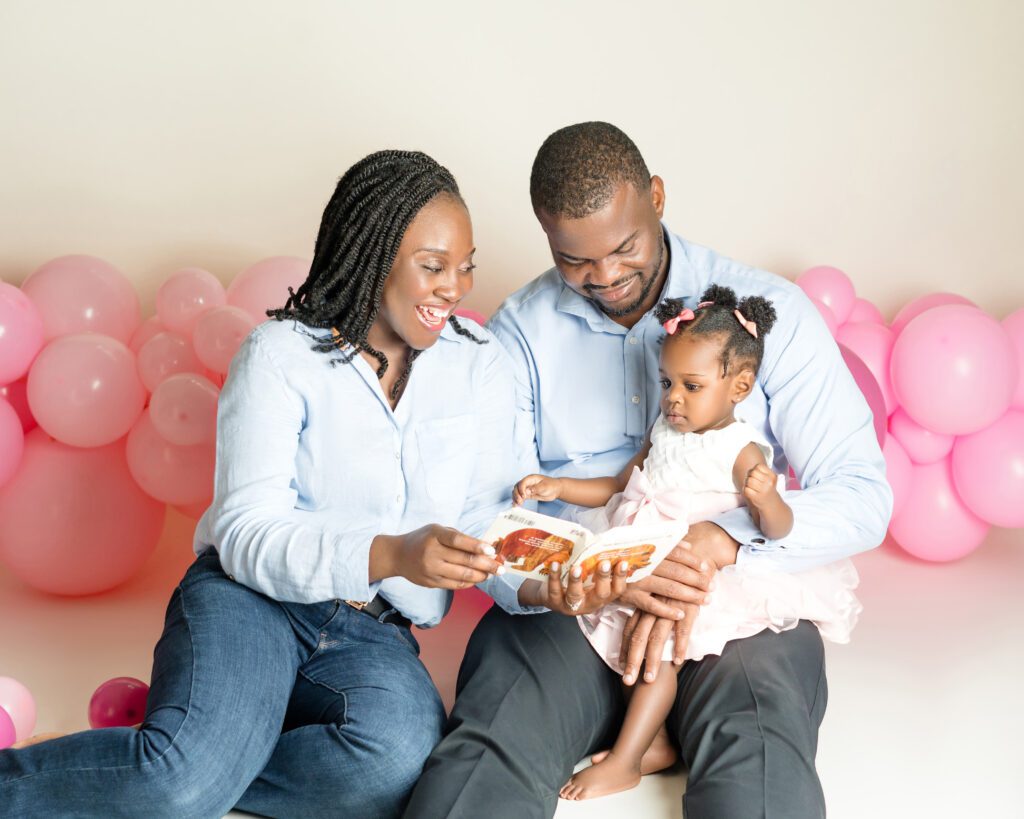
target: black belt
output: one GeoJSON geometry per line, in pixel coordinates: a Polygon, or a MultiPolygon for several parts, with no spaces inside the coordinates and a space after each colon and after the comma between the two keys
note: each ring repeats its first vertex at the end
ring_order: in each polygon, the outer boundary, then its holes
{"type": "Polygon", "coordinates": [[[359,601],[344,601],[350,606],[368,615],[381,622],[388,623],[407,628],[411,627],[411,621],[395,609],[393,605],[378,593],[372,600],[365,604],[359,601]]]}

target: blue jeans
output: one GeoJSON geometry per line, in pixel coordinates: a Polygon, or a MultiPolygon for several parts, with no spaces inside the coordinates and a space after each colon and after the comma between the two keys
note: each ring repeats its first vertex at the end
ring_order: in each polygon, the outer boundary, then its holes
{"type": "Polygon", "coordinates": [[[270,817],[385,817],[398,815],[443,727],[444,712],[440,697],[418,655],[418,645],[408,629],[379,621],[338,601],[305,605],[276,602],[227,578],[213,549],[196,559],[169,601],[164,630],[156,648],[146,716],[141,730],[118,728],[86,731],[19,750],[0,751],[0,816],[63,816],[218,817],[235,808],[270,817]]]}

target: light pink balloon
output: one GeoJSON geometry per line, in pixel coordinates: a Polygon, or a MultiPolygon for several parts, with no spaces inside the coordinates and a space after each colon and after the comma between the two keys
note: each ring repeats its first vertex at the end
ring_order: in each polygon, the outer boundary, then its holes
{"type": "Polygon", "coordinates": [[[880,324],[885,324],[884,317],[878,308],[871,302],[865,299],[857,297],[854,301],[851,311],[846,320],[846,323],[868,322],[880,324]]]}
{"type": "Polygon", "coordinates": [[[210,310],[198,320],[192,338],[195,353],[204,366],[219,374],[227,374],[232,358],[256,323],[248,312],[239,307],[227,305],[210,310]]]}
{"type": "Polygon", "coordinates": [[[24,433],[21,422],[15,409],[5,400],[0,399],[0,488],[4,485],[13,477],[21,463],[24,447],[24,433]]]}
{"type": "Polygon", "coordinates": [[[890,367],[891,378],[896,398],[911,418],[926,429],[949,435],[965,435],[981,430],[1003,415],[1009,407],[1017,380],[1017,363],[1009,336],[998,321],[977,308],[959,304],[939,306],[923,312],[906,325],[894,344],[890,367]]]}
{"type": "Polygon", "coordinates": [[[989,526],[964,506],[954,487],[949,459],[930,464],[913,466],[909,492],[899,514],[894,516],[889,531],[898,544],[907,552],[924,560],[942,562],[960,559],[980,546],[989,531],[989,526]]]}
{"type": "Polygon", "coordinates": [[[198,319],[206,312],[226,303],[226,293],[219,280],[209,272],[200,268],[192,267],[180,270],[170,276],[159,288],[156,298],[157,315],[166,328],[174,332],[190,337],[198,319]]]}
{"type": "Polygon", "coordinates": [[[486,323],[486,317],[482,314],[474,310],[462,308],[454,310],[454,315],[468,318],[482,326],[486,323]]]}
{"type": "Polygon", "coordinates": [[[243,271],[231,281],[227,289],[227,303],[245,309],[257,324],[267,320],[266,310],[283,307],[289,297],[288,288],[298,289],[308,275],[311,266],[308,260],[287,256],[278,256],[261,260],[243,271]]]}
{"type": "Polygon", "coordinates": [[[145,715],[149,688],[147,684],[133,677],[117,677],[104,682],[94,692],[88,705],[88,721],[91,728],[129,727],[142,722],[145,715]]]}
{"type": "Polygon", "coordinates": [[[979,432],[956,439],[951,459],[954,482],[958,493],[965,506],[987,523],[1008,528],[1024,527],[1024,412],[1011,410],[994,424],[979,432]]]}
{"type": "Polygon", "coordinates": [[[928,310],[939,306],[957,304],[971,306],[977,306],[967,298],[955,294],[943,292],[937,292],[914,299],[899,310],[890,325],[890,329],[898,336],[906,325],[915,317],[928,310]]]}
{"type": "Polygon", "coordinates": [[[31,736],[36,725],[36,704],[34,698],[28,688],[16,679],[0,675],[0,706],[10,718],[15,730],[16,739],[20,741],[31,736]]]}
{"type": "Polygon", "coordinates": [[[0,750],[10,747],[17,741],[16,728],[10,716],[4,708],[0,707],[0,750]]]}
{"type": "Polygon", "coordinates": [[[37,429],[28,434],[22,466],[15,478],[0,490],[0,561],[25,583],[41,591],[64,595],[84,595],[107,591],[133,576],[153,551],[161,533],[166,506],[147,497],[132,479],[126,463],[124,442],[93,448],[70,447],[50,438],[43,429],[37,429]]]}
{"type": "Polygon", "coordinates": [[[43,344],[43,322],[34,304],[23,292],[9,284],[0,281],[0,384],[6,384],[17,380],[24,376],[43,344]]]}
{"type": "Polygon", "coordinates": [[[102,446],[123,437],[133,425],[144,407],[145,392],[136,372],[135,357],[123,343],[111,337],[90,333],[60,337],[48,344],[34,361],[28,377],[27,394],[30,408],[39,425],[53,437],[67,444],[82,447],[102,446]]]}
{"type": "Polygon", "coordinates": [[[36,427],[37,423],[29,407],[27,397],[27,377],[0,387],[0,399],[6,400],[15,411],[19,417],[23,432],[27,433],[36,427]]]}
{"type": "Polygon", "coordinates": [[[893,491],[894,499],[893,516],[900,513],[907,499],[913,475],[913,465],[909,457],[897,440],[890,435],[885,441],[882,448],[886,464],[886,478],[893,491]]]}
{"type": "Polygon", "coordinates": [[[153,392],[148,409],[149,415],[158,434],[167,441],[178,446],[191,446],[215,441],[217,406],[219,389],[205,377],[192,373],[179,373],[170,376],[159,384],[153,392]]]}
{"type": "Polygon", "coordinates": [[[199,520],[209,507],[209,501],[203,501],[198,503],[189,505],[178,505],[173,507],[181,514],[193,520],[199,520]]]}
{"type": "Polygon", "coordinates": [[[836,268],[828,266],[817,266],[809,269],[796,278],[796,284],[808,295],[829,307],[839,325],[847,321],[856,297],[853,284],[844,272],[836,268]]]}
{"type": "Polygon", "coordinates": [[[187,506],[212,500],[215,462],[215,447],[211,445],[179,446],[169,443],[160,436],[148,414],[143,414],[129,435],[127,443],[127,459],[131,473],[138,485],[152,498],[176,506],[187,506]]]}
{"type": "Polygon", "coordinates": [[[845,345],[839,344],[839,348],[844,361],[866,401],[873,417],[873,426],[879,445],[883,445],[886,438],[886,410],[883,395],[874,376],[863,361],[845,345]]]}
{"type": "Polygon", "coordinates": [[[953,449],[954,436],[933,432],[917,424],[901,407],[891,417],[889,423],[889,431],[900,443],[912,461],[918,464],[932,463],[946,458],[953,449]]]}
{"type": "Polygon", "coordinates": [[[150,338],[166,329],[162,324],[158,316],[150,316],[140,324],[133,334],[128,345],[131,350],[137,356],[142,347],[150,338]]]}
{"type": "Polygon", "coordinates": [[[196,355],[189,340],[182,335],[168,331],[164,331],[156,334],[143,344],[138,355],[138,372],[143,384],[149,392],[153,392],[162,381],[172,374],[190,372],[202,372],[204,368],[202,363],[196,355]]]}
{"type": "Polygon", "coordinates": [[[116,267],[101,259],[85,255],[68,255],[47,262],[30,275],[22,285],[22,290],[36,305],[43,320],[45,340],[49,341],[60,336],[88,332],[93,332],[113,337],[127,344],[141,319],[139,299],[131,283],[116,267]]]}
{"type": "Polygon", "coordinates": [[[1024,409],[1024,307],[1008,315],[1002,323],[1010,338],[1014,348],[1018,366],[1018,378],[1012,401],[1012,406],[1017,409],[1024,409]]]}
{"type": "Polygon", "coordinates": [[[870,322],[858,322],[843,324],[837,331],[836,340],[847,347],[861,359],[872,373],[883,397],[886,416],[890,415],[898,406],[889,373],[891,354],[895,338],[891,331],[883,325],[870,322]]]}
{"type": "Polygon", "coordinates": [[[821,315],[825,322],[831,335],[835,337],[839,327],[839,323],[830,308],[825,303],[810,295],[809,299],[821,315]]]}

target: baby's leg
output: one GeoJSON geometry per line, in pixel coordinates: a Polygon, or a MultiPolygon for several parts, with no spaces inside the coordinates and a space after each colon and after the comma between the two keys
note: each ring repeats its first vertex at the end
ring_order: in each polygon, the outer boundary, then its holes
{"type": "Polygon", "coordinates": [[[574,775],[559,793],[562,798],[578,800],[601,796],[629,789],[638,785],[642,774],[667,767],[675,761],[675,752],[669,743],[664,723],[675,701],[677,685],[677,668],[672,662],[663,662],[656,680],[652,683],[638,682],[633,688],[622,727],[614,745],[610,751],[595,756],[593,765],[574,775]],[[659,764],[654,768],[655,759],[646,753],[653,750],[659,764]],[[654,742],[659,737],[664,744],[654,742]],[[665,754],[665,745],[670,750],[665,754]],[[645,766],[645,755],[649,764],[645,766]]]}

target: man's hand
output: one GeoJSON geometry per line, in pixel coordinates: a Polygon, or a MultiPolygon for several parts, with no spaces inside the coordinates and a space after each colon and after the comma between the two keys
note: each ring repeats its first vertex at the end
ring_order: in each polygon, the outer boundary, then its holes
{"type": "Polygon", "coordinates": [[[628,573],[628,564],[624,561],[618,564],[613,573],[610,561],[602,561],[598,568],[594,584],[588,589],[584,588],[581,569],[577,566],[571,571],[567,587],[563,589],[561,581],[561,566],[557,563],[551,564],[548,581],[527,580],[520,586],[518,598],[521,605],[545,607],[553,611],[572,616],[590,613],[619,598],[625,590],[628,573]]]}
{"type": "Polygon", "coordinates": [[[560,497],[561,489],[560,479],[537,474],[530,474],[521,479],[515,486],[513,490],[513,502],[517,507],[527,500],[550,501],[556,500],[560,497]]]}
{"type": "Polygon", "coordinates": [[[665,601],[676,612],[676,618],[668,619],[649,614],[638,609],[628,620],[625,627],[619,656],[624,667],[623,682],[631,686],[637,679],[640,666],[643,662],[646,668],[644,680],[653,683],[661,666],[664,647],[670,636],[674,637],[673,650],[673,664],[678,667],[684,662],[688,641],[700,609],[697,605],[665,601]]]}

